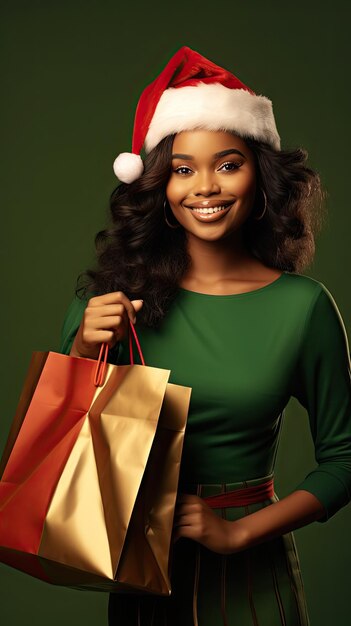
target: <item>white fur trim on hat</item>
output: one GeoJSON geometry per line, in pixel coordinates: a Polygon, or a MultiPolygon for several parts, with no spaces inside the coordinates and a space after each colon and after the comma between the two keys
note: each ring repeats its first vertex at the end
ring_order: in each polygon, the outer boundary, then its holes
{"type": "Polygon", "coordinates": [[[115,174],[119,180],[128,184],[139,178],[142,175],[144,168],[143,162],[140,156],[136,154],[127,152],[123,152],[118,155],[113,164],[113,169],[115,174]]]}
{"type": "Polygon", "coordinates": [[[226,87],[219,83],[208,84],[200,82],[196,85],[177,88],[171,87],[164,91],[157,105],[145,139],[145,152],[149,152],[167,135],[197,128],[204,128],[210,130],[226,130],[235,132],[244,138],[249,137],[267,142],[276,149],[280,149],[280,138],[278,134],[272,108],[272,102],[265,96],[252,94],[244,89],[234,89],[226,87]]]}

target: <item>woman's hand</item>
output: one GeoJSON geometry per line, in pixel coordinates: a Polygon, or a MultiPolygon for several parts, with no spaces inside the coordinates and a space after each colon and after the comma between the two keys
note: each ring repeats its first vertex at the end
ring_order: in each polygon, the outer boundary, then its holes
{"type": "Polygon", "coordinates": [[[245,537],[240,526],[236,526],[236,522],[226,520],[218,516],[206,503],[203,499],[195,495],[189,494],[180,494],[177,499],[174,521],[173,543],[180,537],[186,537],[197,541],[212,551],[222,554],[230,554],[245,549],[245,537]]]}
{"type": "Polygon", "coordinates": [[[143,300],[134,300],[130,301],[126,295],[121,291],[117,291],[99,296],[92,297],[88,302],[79,328],[71,348],[70,355],[75,356],[96,359],[98,358],[102,343],[107,343],[110,349],[119,341],[123,340],[127,335],[129,320],[135,323],[136,319],[135,315],[141,308],[143,304],[143,300]]]}

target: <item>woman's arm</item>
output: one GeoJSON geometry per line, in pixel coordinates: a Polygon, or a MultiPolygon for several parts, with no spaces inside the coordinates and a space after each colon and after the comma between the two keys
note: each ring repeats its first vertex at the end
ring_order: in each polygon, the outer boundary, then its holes
{"type": "Polygon", "coordinates": [[[325,508],[313,494],[304,490],[297,490],[283,499],[235,521],[226,520],[212,510],[204,500],[195,494],[182,494],[178,495],[174,524],[173,541],[177,541],[181,537],[186,537],[198,541],[209,549],[222,554],[229,554],[241,551],[310,523],[326,515],[325,508]]]}
{"type": "Polygon", "coordinates": [[[324,516],[326,511],[321,503],[312,493],[302,490],[297,490],[277,502],[267,506],[236,521],[231,523],[230,538],[229,537],[230,549],[233,552],[248,548],[306,525],[324,516]]]}

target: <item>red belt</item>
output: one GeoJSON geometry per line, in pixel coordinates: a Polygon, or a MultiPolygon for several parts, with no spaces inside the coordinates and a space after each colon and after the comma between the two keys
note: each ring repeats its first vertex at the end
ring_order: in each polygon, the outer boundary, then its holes
{"type": "Polygon", "coordinates": [[[247,505],[265,500],[274,496],[274,480],[273,478],[265,482],[260,484],[223,493],[205,497],[202,499],[212,508],[222,508],[247,505]]]}

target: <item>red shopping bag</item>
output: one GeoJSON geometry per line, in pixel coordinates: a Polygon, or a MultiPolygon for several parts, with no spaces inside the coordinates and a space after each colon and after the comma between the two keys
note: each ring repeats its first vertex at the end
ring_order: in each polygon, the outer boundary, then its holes
{"type": "Polygon", "coordinates": [[[73,357],[53,352],[34,353],[2,460],[3,473],[0,485],[0,560],[31,575],[56,584],[100,590],[128,591],[139,590],[166,595],[171,592],[169,574],[172,527],[179,475],[179,469],[191,389],[169,383],[170,371],[145,365],[134,326],[130,324],[139,349],[142,365],[134,365],[131,332],[129,336],[131,365],[115,365],[107,363],[108,346],[103,343],[98,360],[73,357]]]}

